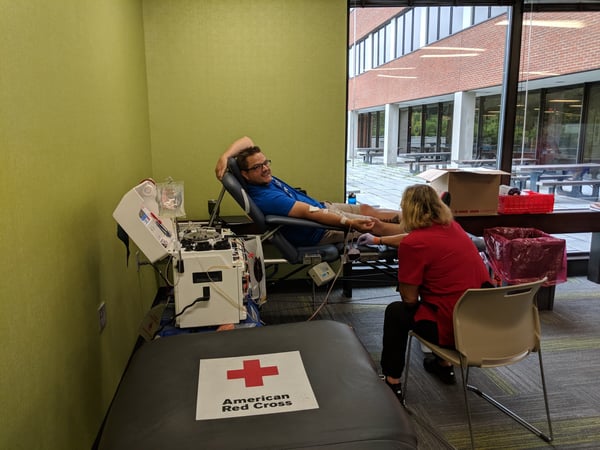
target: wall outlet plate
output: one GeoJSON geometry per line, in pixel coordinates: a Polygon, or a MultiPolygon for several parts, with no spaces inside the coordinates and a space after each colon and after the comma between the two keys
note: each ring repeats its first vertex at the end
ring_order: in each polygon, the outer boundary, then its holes
{"type": "Polygon", "coordinates": [[[99,327],[99,331],[102,332],[102,331],[105,327],[107,322],[107,318],[106,307],[105,302],[102,302],[98,308],[99,327]]]}

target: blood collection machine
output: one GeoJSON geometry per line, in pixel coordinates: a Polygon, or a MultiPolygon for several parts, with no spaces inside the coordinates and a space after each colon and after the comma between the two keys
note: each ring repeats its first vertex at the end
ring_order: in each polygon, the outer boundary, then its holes
{"type": "Polygon", "coordinates": [[[176,326],[183,328],[237,323],[246,319],[245,297],[249,296],[260,303],[266,297],[266,284],[264,278],[264,262],[260,239],[256,236],[235,236],[230,230],[216,227],[210,227],[198,222],[177,222],[175,217],[160,216],[160,198],[157,194],[156,184],[151,180],[145,180],[125,194],[113,214],[114,218],[151,263],[170,258],[175,304],[176,326]]]}

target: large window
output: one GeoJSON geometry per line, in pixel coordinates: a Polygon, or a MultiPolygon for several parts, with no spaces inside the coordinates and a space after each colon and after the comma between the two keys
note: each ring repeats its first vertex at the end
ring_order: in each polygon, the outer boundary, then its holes
{"type": "MultiPolygon", "coordinates": [[[[387,146],[382,164],[395,165],[394,152],[451,152],[452,162],[485,160],[489,164],[511,171],[516,179],[523,165],[543,165],[600,163],[600,55],[597,50],[600,39],[600,1],[594,9],[575,5],[570,12],[568,3],[561,3],[561,11],[552,11],[541,1],[527,2],[522,17],[516,11],[513,19],[522,24],[519,58],[506,54],[507,33],[511,24],[508,6],[474,6],[440,2],[439,6],[382,8],[379,22],[369,33],[367,29],[350,44],[349,101],[351,106],[350,126],[363,111],[390,111],[390,119],[382,129],[379,121],[375,140],[370,126],[370,145],[387,146]],[[376,34],[384,58],[371,59],[371,66],[355,64],[362,42],[370,42],[376,34]],[[518,71],[518,77],[504,65],[509,60],[518,71]],[[506,91],[504,85],[507,80],[514,91],[506,91]],[[507,101],[512,107],[504,111],[507,101]]],[[[585,179],[600,180],[600,171],[594,165],[584,171],[585,179]]],[[[351,157],[356,134],[350,134],[348,156],[351,157]]],[[[535,183],[527,187],[536,190],[546,186],[535,183]]],[[[358,21],[361,12],[353,10],[358,21]]],[[[586,187],[584,193],[597,192],[586,187]]]]}
{"type": "Polygon", "coordinates": [[[474,139],[474,147],[473,154],[466,156],[471,156],[475,159],[484,159],[495,158],[497,154],[498,134],[500,118],[500,106],[501,100],[500,95],[491,95],[493,96],[480,97],[477,99],[475,111],[476,111],[475,122],[476,125],[474,139]]]}
{"type": "Polygon", "coordinates": [[[600,84],[597,83],[590,86],[588,92],[588,108],[586,112],[586,119],[583,127],[585,135],[583,155],[583,162],[600,161],[600,84]]]}
{"type": "Polygon", "coordinates": [[[506,13],[508,7],[446,7],[427,7],[405,8],[398,14],[386,20],[377,28],[350,45],[349,54],[349,76],[353,77],[387,63],[394,58],[398,58],[457,33],[468,27],[476,25],[493,17],[499,16],[506,13]]]}

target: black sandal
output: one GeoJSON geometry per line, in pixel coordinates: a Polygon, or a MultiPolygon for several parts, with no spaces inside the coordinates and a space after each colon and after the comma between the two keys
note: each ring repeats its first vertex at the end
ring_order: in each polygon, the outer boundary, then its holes
{"type": "Polygon", "coordinates": [[[429,356],[424,358],[423,365],[427,372],[433,374],[439,378],[443,383],[450,385],[456,384],[456,379],[453,366],[444,366],[440,365],[440,359],[435,356],[429,356]]]}

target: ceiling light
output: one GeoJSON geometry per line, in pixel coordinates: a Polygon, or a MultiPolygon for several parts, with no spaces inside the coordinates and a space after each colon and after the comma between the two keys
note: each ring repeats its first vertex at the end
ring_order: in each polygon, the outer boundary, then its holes
{"type": "MultiPolygon", "coordinates": [[[[538,26],[542,27],[563,28],[570,28],[577,29],[585,27],[585,25],[583,22],[574,20],[532,20],[528,21],[523,21],[524,26],[538,26]]],[[[507,20],[503,20],[496,23],[496,25],[501,25],[505,26],[509,24],[507,20]]]]}
{"type": "Polygon", "coordinates": [[[479,54],[477,53],[465,53],[461,54],[439,54],[421,55],[421,58],[445,58],[464,57],[470,57],[479,56],[479,54]]]}
{"type": "Polygon", "coordinates": [[[379,74],[376,76],[380,77],[389,78],[409,79],[416,79],[419,77],[413,76],[407,76],[393,75],[379,74]]]}
{"type": "Polygon", "coordinates": [[[442,50],[461,51],[482,52],[486,50],[482,48],[472,48],[454,47],[432,46],[428,47],[424,47],[419,50],[442,50]]]}
{"type": "Polygon", "coordinates": [[[551,76],[556,76],[560,75],[559,73],[555,73],[543,71],[528,71],[530,72],[524,71],[526,72],[522,72],[522,74],[536,75],[551,76]]]}
{"type": "Polygon", "coordinates": [[[405,70],[413,70],[416,68],[414,67],[395,67],[393,68],[375,68],[370,70],[375,71],[386,71],[405,70]]]}

